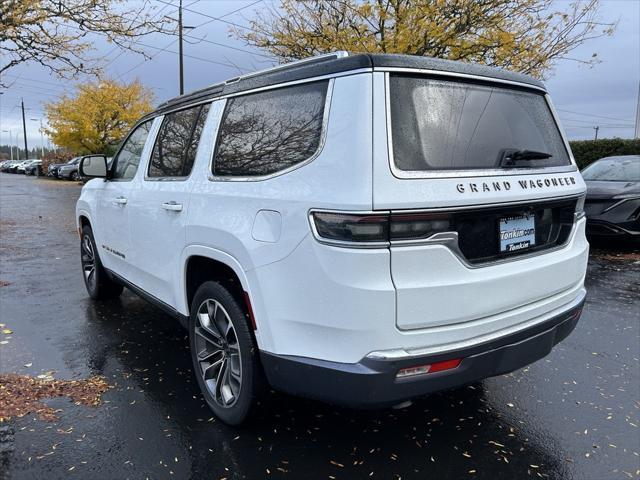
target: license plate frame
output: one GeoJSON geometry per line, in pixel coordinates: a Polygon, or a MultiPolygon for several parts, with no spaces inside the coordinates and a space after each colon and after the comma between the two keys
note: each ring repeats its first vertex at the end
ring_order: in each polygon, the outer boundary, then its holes
{"type": "Polygon", "coordinates": [[[534,247],[536,243],[535,226],[535,216],[527,213],[499,217],[498,225],[499,249],[500,254],[509,254],[523,251],[534,247]]]}

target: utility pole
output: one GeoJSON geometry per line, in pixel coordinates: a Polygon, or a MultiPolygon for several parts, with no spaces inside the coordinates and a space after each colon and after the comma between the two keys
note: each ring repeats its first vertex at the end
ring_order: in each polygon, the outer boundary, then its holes
{"type": "Polygon", "coordinates": [[[28,156],[27,133],[26,128],[25,111],[23,98],[21,98],[22,117],[23,125],[24,142],[25,152],[25,160],[28,156]]]}
{"type": "Polygon", "coordinates": [[[600,127],[598,126],[594,126],[596,127],[593,127],[595,131],[595,136],[594,140],[597,140],[598,138],[598,132],[600,127]]]}
{"type": "Polygon", "coordinates": [[[191,30],[197,27],[183,25],[182,0],[179,1],[178,20],[179,49],[179,91],[180,95],[184,95],[184,78],[183,69],[184,71],[183,62],[183,30],[191,30]]]}
{"type": "Polygon", "coordinates": [[[182,22],[182,0],[180,0],[179,5],[178,19],[179,41],[179,94],[182,95],[184,94],[183,63],[183,27],[182,22]]]}
{"type": "Polygon", "coordinates": [[[634,137],[637,139],[640,139],[640,82],[639,80],[638,92],[637,105],[636,118],[635,129],[635,133],[634,137]]]}

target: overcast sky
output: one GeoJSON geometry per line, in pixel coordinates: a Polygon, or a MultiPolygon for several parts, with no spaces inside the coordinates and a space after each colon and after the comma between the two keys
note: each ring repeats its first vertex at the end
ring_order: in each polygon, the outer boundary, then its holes
{"type": "MultiPolygon", "coordinates": [[[[560,62],[549,75],[546,82],[570,139],[590,139],[594,137],[594,127],[599,126],[599,138],[618,137],[629,138],[633,136],[637,102],[640,84],[640,0],[601,0],[601,19],[609,21],[619,20],[618,28],[613,36],[592,40],[572,53],[572,57],[589,58],[595,51],[602,62],[590,68],[571,61],[560,62]]],[[[196,28],[188,32],[185,46],[185,91],[196,89],[247,72],[270,66],[275,62],[264,52],[249,47],[229,35],[229,25],[213,17],[247,27],[254,11],[273,0],[184,0],[184,24],[196,28]]],[[[22,136],[20,99],[24,98],[26,111],[29,146],[40,146],[39,121],[46,122],[41,103],[53,100],[63,93],[71,91],[73,82],[58,80],[43,68],[36,65],[21,65],[4,74],[3,81],[12,85],[0,95],[0,144],[9,144],[9,134],[4,130],[11,130],[15,145],[17,136],[22,136]]],[[[175,37],[155,36],[146,38],[138,44],[154,57],[147,61],[138,55],[120,51],[100,38],[95,39],[96,55],[105,59],[107,76],[128,81],[137,78],[154,90],[158,103],[178,94],[178,73],[177,41],[175,37]]],[[[157,16],[166,15],[176,17],[177,0],[155,0],[157,16]]]]}

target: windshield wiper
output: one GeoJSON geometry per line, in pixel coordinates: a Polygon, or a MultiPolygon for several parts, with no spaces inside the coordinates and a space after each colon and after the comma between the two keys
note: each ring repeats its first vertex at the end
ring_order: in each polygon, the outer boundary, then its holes
{"type": "Polygon", "coordinates": [[[517,165],[517,162],[526,162],[536,160],[541,160],[550,158],[554,155],[545,152],[522,149],[524,150],[506,149],[501,152],[501,155],[499,165],[502,167],[529,167],[529,165],[517,165]]]}

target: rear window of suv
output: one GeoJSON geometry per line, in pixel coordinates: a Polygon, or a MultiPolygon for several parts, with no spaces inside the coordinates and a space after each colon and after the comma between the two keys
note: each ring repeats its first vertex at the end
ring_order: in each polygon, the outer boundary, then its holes
{"type": "Polygon", "coordinates": [[[528,155],[547,158],[536,158],[518,161],[518,166],[539,168],[557,166],[566,166],[571,164],[567,151],[544,95],[535,92],[497,86],[403,75],[391,75],[390,80],[390,105],[393,157],[396,168],[403,171],[469,170],[500,168],[507,165],[504,158],[515,152],[538,152],[545,155],[528,155]]]}

